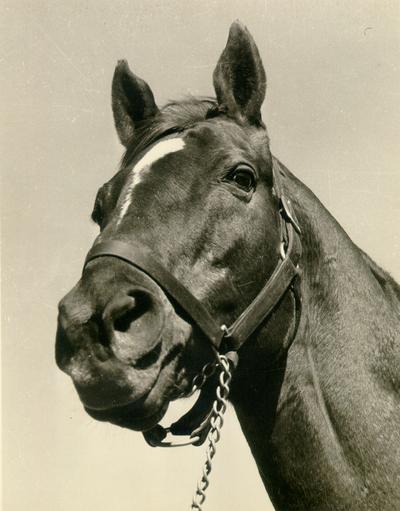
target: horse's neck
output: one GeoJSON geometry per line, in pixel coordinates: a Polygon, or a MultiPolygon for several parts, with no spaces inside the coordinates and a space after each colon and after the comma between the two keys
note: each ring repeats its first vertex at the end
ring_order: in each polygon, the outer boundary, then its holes
{"type": "Polygon", "coordinates": [[[302,285],[303,311],[297,335],[287,354],[276,366],[258,370],[235,397],[235,408],[265,484],[277,508],[288,510],[388,509],[394,502],[375,488],[387,488],[388,482],[400,477],[396,460],[400,459],[400,439],[398,431],[399,411],[395,409],[400,371],[400,354],[395,342],[400,326],[400,306],[395,292],[390,296],[374,273],[366,257],[351,241],[343,230],[307,188],[289,175],[285,178],[285,187],[293,202],[302,227],[302,285]]]}

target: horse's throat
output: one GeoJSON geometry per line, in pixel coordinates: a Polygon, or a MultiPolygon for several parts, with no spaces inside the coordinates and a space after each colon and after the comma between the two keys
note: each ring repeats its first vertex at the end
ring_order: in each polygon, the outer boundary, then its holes
{"type": "Polygon", "coordinates": [[[256,375],[250,388],[239,397],[234,404],[238,418],[251,450],[266,488],[277,510],[297,510],[322,509],[321,491],[332,502],[339,503],[342,498],[350,498],[353,490],[353,475],[345,457],[341,444],[331,420],[311,351],[292,345],[290,357],[283,357],[261,377],[256,375]],[[316,492],[316,481],[320,487],[316,492]],[[304,497],[304,490],[309,494],[304,497]]]}

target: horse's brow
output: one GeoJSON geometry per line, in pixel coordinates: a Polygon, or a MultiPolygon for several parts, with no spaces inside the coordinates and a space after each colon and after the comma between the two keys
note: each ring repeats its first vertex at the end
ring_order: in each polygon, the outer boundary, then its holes
{"type": "Polygon", "coordinates": [[[182,137],[175,137],[160,141],[147,151],[134,166],[130,172],[125,190],[121,201],[121,205],[117,223],[121,223],[120,222],[126,213],[130,205],[132,198],[132,191],[142,180],[144,175],[150,168],[153,164],[169,154],[182,150],[185,146],[185,143],[182,137]]]}

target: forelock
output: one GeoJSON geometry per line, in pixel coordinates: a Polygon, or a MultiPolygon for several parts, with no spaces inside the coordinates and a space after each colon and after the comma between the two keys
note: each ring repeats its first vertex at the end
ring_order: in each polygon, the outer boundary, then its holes
{"type": "Polygon", "coordinates": [[[178,102],[170,102],[165,105],[157,116],[149,121],[145,121],[140,124],[135,131],[135,135],[125,154],[122,159],[121,168],[125,168],[131,165],[139,153],[161,138],[170,134],[177,133],[189,128],[196,123],[218,114],[218,107],[215,99],[211,98],[204,98],[190,97],[178,102]]]}

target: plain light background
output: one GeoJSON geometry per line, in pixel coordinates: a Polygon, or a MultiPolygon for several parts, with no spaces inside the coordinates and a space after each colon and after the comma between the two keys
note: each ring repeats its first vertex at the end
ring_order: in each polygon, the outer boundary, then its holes
{"type": "MultiPolygon", "coordinates": [[[[212,71],[225,44],[230,24],[237,17],[248,26],[258,45],[268,76],[268,91],[263,113],[272,141],[272,151],[313,190],[358,244],[399,280],[400,210],[399,143],[399,2],[387,0],[297,0],[212,0],[24,1],[2,1],[1,100],[2,113],[0,129],[3,173],[3,438],[4,510],[78,511],[187,510],[204,458],[204,449],[156,450],[147,447],[140,434],[95,422],[84,413],[70,380],[56,368],[53,357],[57,302],[75,283],[97,229],[88,221],[97,188],[115,172],[122,150],[114,131],[110,105],[110,84],[116,60],[127,57],[133,70],[149,82],[159,103],[188,94],[212,94],[212,71]]],[[[271,510],[255,466],[232,410],[227,417],[204,510],[271,510]]]]}

